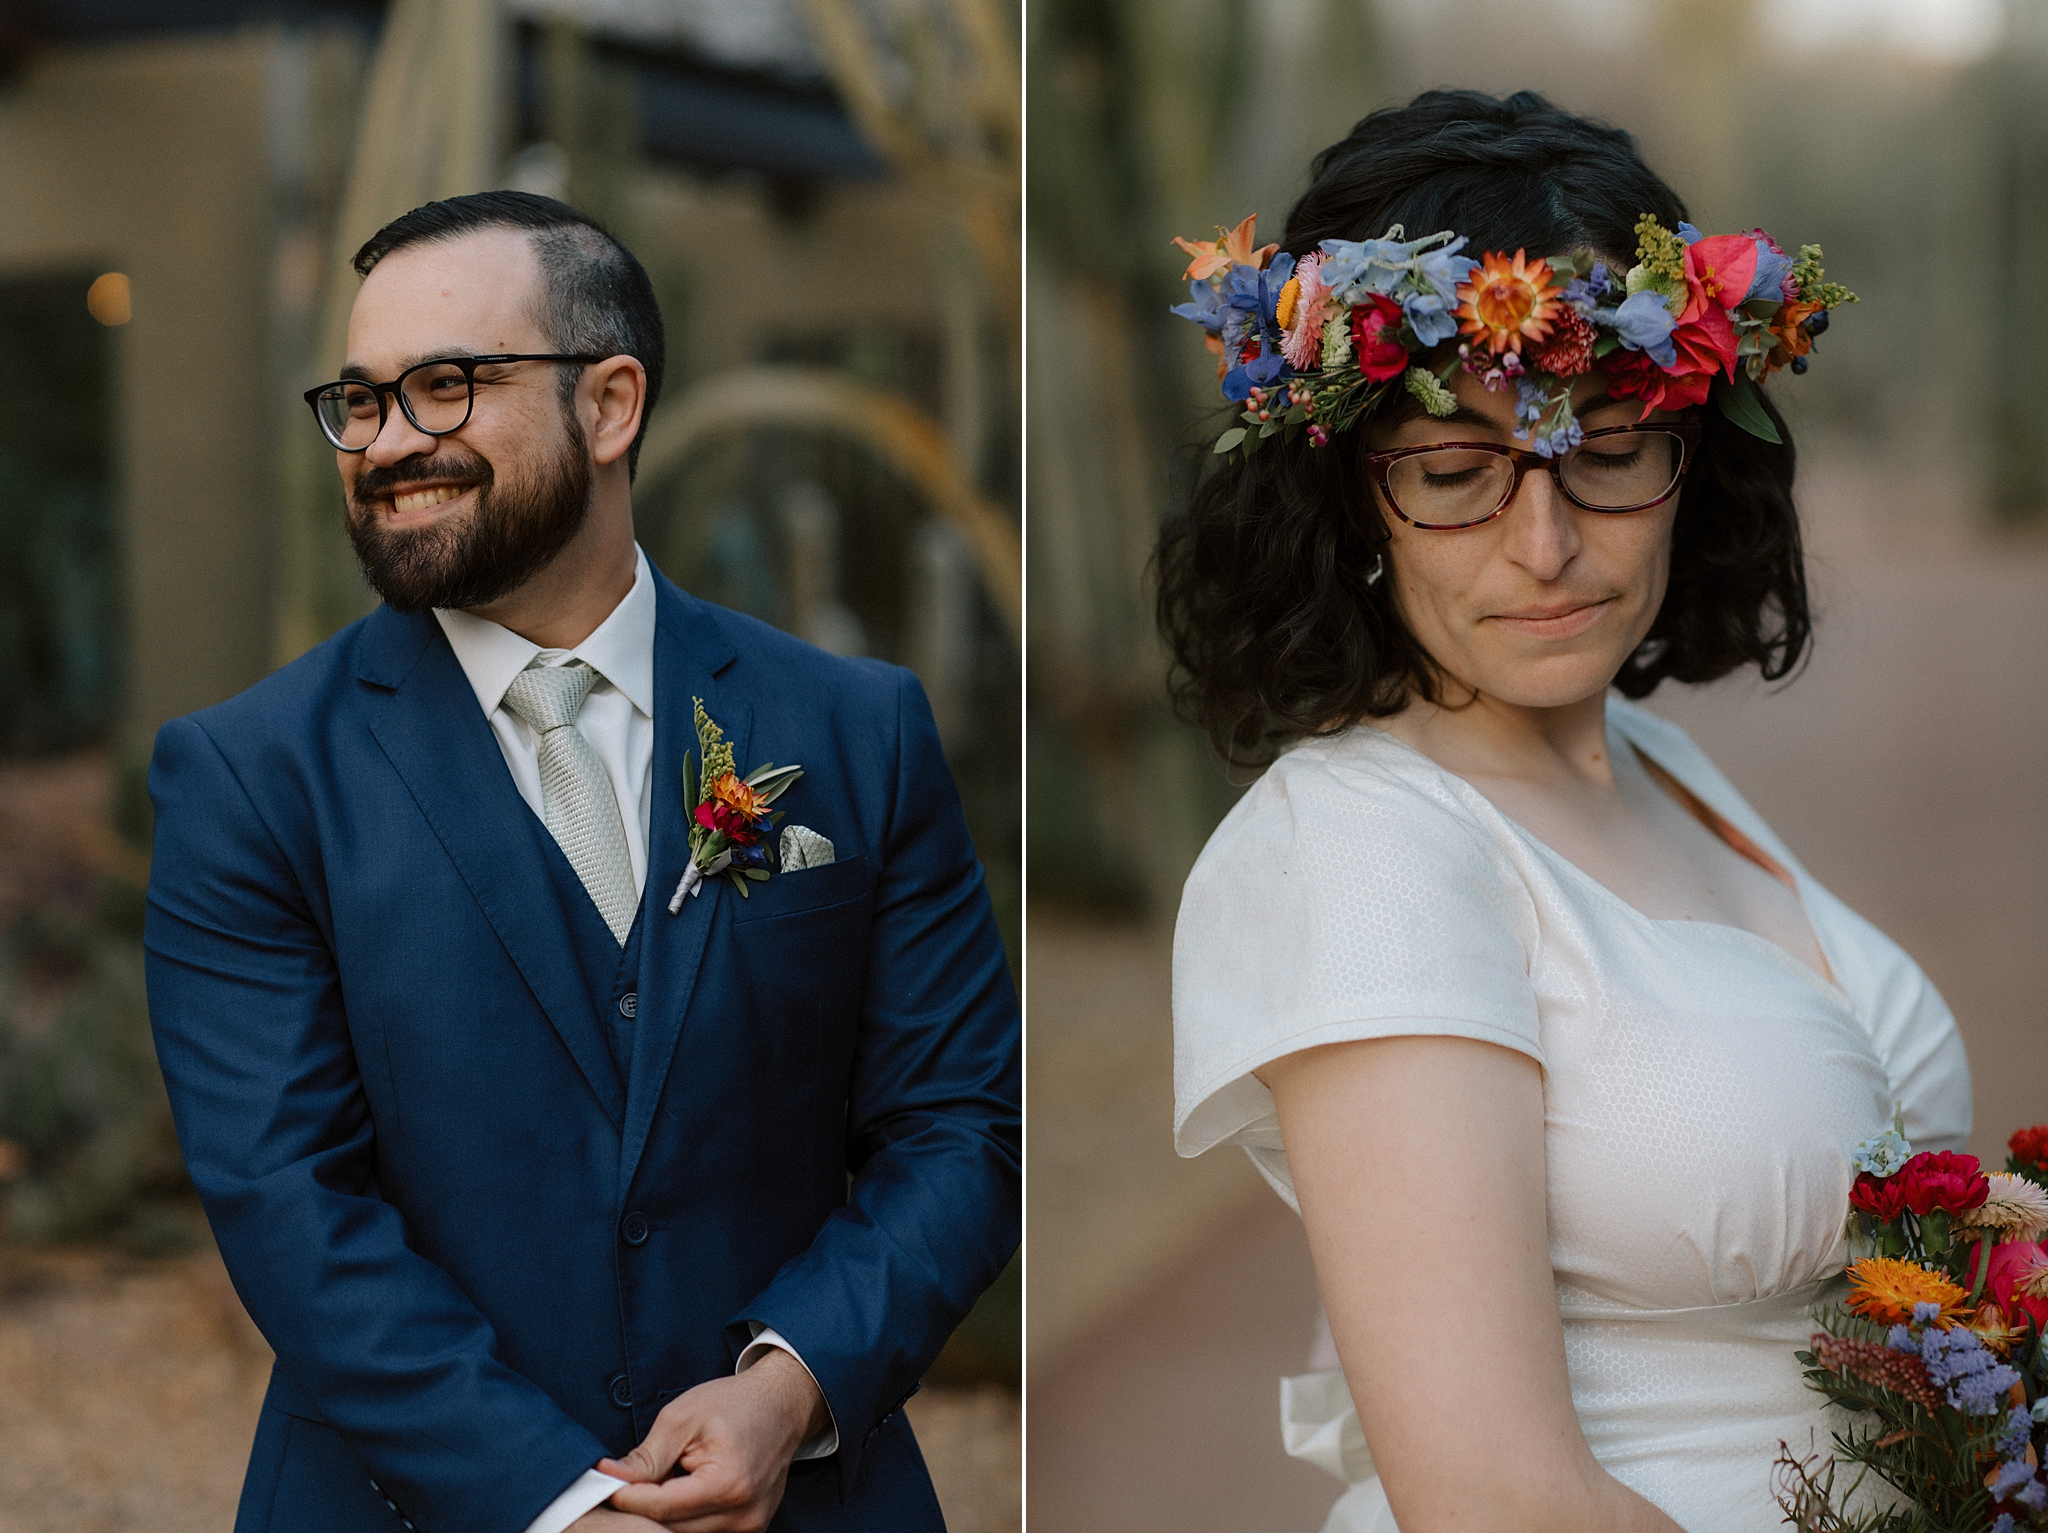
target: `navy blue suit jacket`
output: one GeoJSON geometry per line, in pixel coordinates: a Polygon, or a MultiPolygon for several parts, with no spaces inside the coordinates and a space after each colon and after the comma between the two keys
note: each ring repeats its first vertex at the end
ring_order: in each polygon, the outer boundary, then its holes
{"type": "Polygon", "coordinates": [[[821,1384],[841,1433],[837,1455],[794,1467],[777,1528],[937,1529],[938,1507],[899,1406],[1019,1238],[1018,1012],[982,880],[922,689],[899,668],[832,657],[657,578],[655,785],[632,1058],[623,1078],[569,944],[572,919],[548,834],[520,797],[466,678],[433,617],[379,610],[239,697],[164,726],[150,771],[156,826],[146,941],[151,1016],[185,1157],[240,1295],[277,1354],[236,1526],[241,1533],[355,1533],[412,1524],[428,1533],[516,1533],[598,1458],[631,1449],[674,1393],[731,1371],[755,1321],[783,1333],[821,1384]],[[746,900],[720,879],[671,918],[664,907],[688,856],[681,781],[695,695],[725,729],[743,769],[768,760],[806,768],[778,807],[834,842],[838,861],[755,884],[746,900]]]}

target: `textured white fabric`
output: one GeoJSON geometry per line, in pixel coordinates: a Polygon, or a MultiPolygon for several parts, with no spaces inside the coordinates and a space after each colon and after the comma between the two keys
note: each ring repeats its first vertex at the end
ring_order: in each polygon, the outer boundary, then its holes
{"type": "MultiPolygon", "coordinates": [[[[1968,1067],[1948,1009],[1904,952],[1821,888],[1681,730],[1617,699],[1608,703],[1611,744],[1640,749],[1792,872],[1838,987],[1762,937],[1726,925],[1647,918],[1502,815],[1472,787],[1381,731],[1362,727],[1290,750],[1243,798],[1211,838],[1186,885],[1175,942],[1176,1144],[1182,1155],[1239,1143],[1284,1199],[1295,1201],[1269,1092],[1249,1073],[1266,1061],[1315,1044],[1379,1036],[1442,1034],[1488,1040],[1530,1055],[1544,1068],[1549,1229],[1575,1407],[1598,1460],[1694,1533],[1768,1533],[1781,1525],[1768,1485],[1779,1439],[1826,1448],[1829,1426],[1792,1357],[1821,1283],[1839,1271],[1852,1145],[1888,1124],[1897,1099],[1917,1149],[1961,1148],[1971,1126],[1968,1067]]],[[[1338,1450],[1356,1431],[1348,1393],[1305,1379],[1290,1387],[1287,1434],[1323,1460],[1369,1477],[1369,1459],[1338,1450]]],[[[1356,1482],[1331,1514],[1330,1530],[1393,1529],[1377,1478],[1356,1482]]]]}
{"type": "Polygon", "coordinates": [[[571,650],[545,650],[498,624],[466,612],[436,609],[435,615],[487,719],[516,788],[537,817],[544,817],[535,738],[530,728],[502,706],[506,686],[538,656],[550,664],[578,658],[589,663],[599,676],[576,721],[604,765],[623,815],[636,890],[645,889],[653,787],[653,651],[658,610],[652,572],[644,553],[636,550],[636,581],[621,602],[589,636],[571,650]]]}
{"type": "Polygon", "coordinates": [[[507,687],[504,706],[535,731],[546,825],[621,946],[626,942],[639,900],[618,803],[601,761],[574,721],[596,677],[592,668],[580,659],[552,666],[538,655],[507,687]]]}
{"type": "Polygon", "coordinates": [[[793,824],[784,828],[779,843],[778,862],[784,873],[829,865],[836,860],[836,851],[831,841],[808,827],[793,824]]]}

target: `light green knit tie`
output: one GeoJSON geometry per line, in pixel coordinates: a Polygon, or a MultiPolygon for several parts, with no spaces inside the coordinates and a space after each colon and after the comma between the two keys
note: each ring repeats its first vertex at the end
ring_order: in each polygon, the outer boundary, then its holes
{"type": "Polygon", "coordinates": [[[548,667],[537,658],[513,680],[504,697],[505,706],[535,731],[545,823],[620,945],[625,944],[639,903],[619,807],[610,781],[591,744],[574,723],[597,675],[584,660],[548,667]]]}

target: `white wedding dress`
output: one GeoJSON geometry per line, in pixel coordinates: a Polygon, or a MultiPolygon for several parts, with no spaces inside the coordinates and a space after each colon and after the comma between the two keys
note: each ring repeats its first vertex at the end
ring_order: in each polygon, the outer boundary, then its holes
{"type": "MultiPolygon", "coordinates": [[[[1817,884],[1681,729],[1611,698],[1610,743],[1638,749],[1793,873],[1834,983],[1769,941],[1734,927],[1647,918],[1509,820],[1468,784],[1383,732],[1364,727],[1297,746],[1272,766],[1218,827],[1187,882],[1175,940],[1176,1144],[1183,1156],[1238,1143],[1290,1205],[1295,1202],[1272,1099],[1251,1071],[1286,1053],[1339,1040],[1432,1033],[1487,1040],[1533,1056],[1545,1070],[1548,1225],[1574,1405],[1597,1460],[1692,1533],[1773,1533],[1783,1525],[1770,1488],[1779,1442],[1826,1451],[1831,1424],[1792,1356],[1810,1333],[1808,1307],[1841,1268],[1852,1146],[1889,1124],[1897,1101],[1915,1149],[1961,1149],[1971,1127],[1968,1068],[1949,1010],[1905,952],[1817,884]]],[[[1326,1524],[1327,1533],[1392,1533],[1395,1527],[1341,1374],[1333,1370],[1286,1381],[1282,1422],[1290,1450],[1350,1482],[1326,1524]]],[[[1483,1366],[1474,1361],[1473,1405],[1482,1415],[1511,1407],[1487,1398],[1483,1366]]]]}

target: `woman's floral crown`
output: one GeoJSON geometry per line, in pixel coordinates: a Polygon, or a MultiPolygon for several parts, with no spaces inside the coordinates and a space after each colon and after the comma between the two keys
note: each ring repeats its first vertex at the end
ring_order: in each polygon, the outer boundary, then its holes
{"type": "Polygon", "coordinates": [[[1253,249],[1256,214],[1210,243],[1175,239],[1193,257],[1187,270],[1193,301],[1171,311],[1206,328],[1226,399],[1245,404],[1242,424],[1224,432],[1214,451],[1251,453],[1271,436],[1305,434],[1318,447],[1374,410],[1398,385],[1433,415],[1449,416],[1457,406],[1447,382],[1460,367],[1492,390],[1516,390],[1516,436],[1548,458],[1571,450],[1583,436],[1571,406],[1571,380],[1597,368],[1606,374],[1609,396],[1641,398],[1644,414],[1714,401],[1730,421],[1766,441],[1779,442],[1755,384],[1784,365],[1801,374],[1833,307],[1857,300],[1843,285],[1823,281],[1820,246],[1807,245],[1792,257],[1765,231],[1704,237],[1688,223],[1671,232],[1647,213],[1637,221],[1637,264],[1618,277],[1588,250],[1530,261],[1523,252],[1463,256],[1466,239],[1446,230],[1411,242],[1398,224],[1376,241],[1327,240],[1299,261],[1273,244],[1253,249]],[[1434,372],[1420,356],[1460,336],[1455,356],[1434,372]]]}

